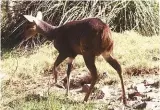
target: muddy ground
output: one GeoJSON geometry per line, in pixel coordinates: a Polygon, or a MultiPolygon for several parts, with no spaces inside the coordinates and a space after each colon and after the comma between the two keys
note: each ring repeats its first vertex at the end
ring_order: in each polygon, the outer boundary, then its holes
{"type": "MultiPolygon", "coordinates": [[[[94,103],[98,105],[96,109],[101,109],[101,105],[106,104],[108,105],[107,109],[114,110],[123,110],[121,109],[130,110],[134,109],[155,110],[160,110],[160,85],[159,87],[160,81],[159,72],[155,72],[157,73],[148,74],[134,75],[125,75],[123,76],[126,93],[127,101],[127,106],[123,106],[121,99],[121,86],[119,80],[118,75],[110,75],[106,73],[101,73],[102,75],[99,79],[94,89],[92,94],[90,95],[89,102],[94,103]]],[[[22,82],[21,80],[12,79],[8,79],[5,83],[12,84],[11,87],[14,90],[19,94],[23,93],[26,100],[30,100],[30,97],[34,97],[38,98],[42,97],[47,100],[48,97],[42,93],[48,92],[49,93],[60,91],[65,94],[66,84],[66,74],[62,73],[64,74],[59,74],[58,80],[58,84],[54,84],[54,82],[52,74],[49,74],[42,77],[36,78],[36,80],[27,79],[22,82]]],[[[71,73],[71,77],[70,92],[68,98],[74,101],[77,101],[82,102],[86,92],[87,92],[90,85],[91,78],[87,71],[80,71],[76,70],[71,73]]],[[[10,102],[3,102],[5,103],[9,103],[13,101],[11,99],[10,102]]],[[[15,98],[16,100],[16,95],[15,98]]]]}

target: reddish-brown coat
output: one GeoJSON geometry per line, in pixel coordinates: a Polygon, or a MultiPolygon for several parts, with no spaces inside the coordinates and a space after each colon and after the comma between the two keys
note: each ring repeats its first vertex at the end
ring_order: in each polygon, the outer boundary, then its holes
{"type": "Polygon", "coordinates": [[[88,53],[98,56],[99,55],[103,52],[106,51],[110,52],[112,50],[113,46],[113,42],[111,38],[111,35],[109,27],[99,19],[97,18],[90,18],[82,20],[78,21],[75,21],[69,22],[61,26],[54,29],[48,37],[50,40],[54,40],[54,44],[56,49],[61,52],[69,55],[67,56],[70,57],[73,55],[82,54],[82,55],[88,53]]]}
{"type": "Polygon", "coordinates": [[[122,75],[122,70],[120,65],[117,60],[113,57],[112,53],[113,49],[113,41],[111,37],[111,32],[108,25],[107,25],[99,19],[97,18],[90,18],[82,20],[69,22],[59,27],[56,27],[49,24],[44,21],[28,15],[24,15],[25,18],[36,26],[36,29],[30,29],[47,37],[48,39],[49,40],[54,41],[54,45],[55,47],[59,52],[59,54],[54,64],[53,68],[53,72],[55,76],[55,82],[57,82],[57,71],[56,69],[59,64],[68,57],[71,59],[68,63],[67,76],[67,89],[66,93],[68,94],[69,90],[69,86],[70,82],[69,78],[72,66],[72,62],[77,55],[78,54],[84,55],[83,56],[86,65],[90,72],[92,77],[92,80],[91,85],[83,101],[87,101],[92,90],[98,78],[97,71],[95,64],[95,56],[102,55],[107,62],[116,70],[119,75],[121,81],[122,91],[123,103],[126,104],[125,90],[124,87],[122,75]]]}

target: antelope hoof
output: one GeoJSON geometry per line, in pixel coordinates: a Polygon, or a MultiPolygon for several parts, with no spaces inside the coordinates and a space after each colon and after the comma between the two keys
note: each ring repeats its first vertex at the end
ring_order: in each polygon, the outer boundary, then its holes
{"type": "Polygon", "coordinates": [[[85,97],[83,102],[87,102],[88,100],[89,99],[85,97]]]}
{"type": "Polygon", "coordinates": [[[57,78],[53,77],[53,79],[54,81],[55,79],[54,84],[57,84],[57,78]]]}
{"type": "Polygon", "coordinates": [[[56,79],[54,83],[57,84],[57,80],[56,79]]]}
{"type": "Polygon", "coordinates": [[[83,101],[84,104],[88,102],[84,100],[83,101]]]}
{"type": "Polygon", "coordinates": [[[67,93],[66,91],[65,96],[68,97],[69,95],[68,91],[67,93]]]}
{"type": "Polygon", "coordinates": [[[123,104],[126,105],[127,105],[127,101],[126,98],[123,98],[123,104]]]}

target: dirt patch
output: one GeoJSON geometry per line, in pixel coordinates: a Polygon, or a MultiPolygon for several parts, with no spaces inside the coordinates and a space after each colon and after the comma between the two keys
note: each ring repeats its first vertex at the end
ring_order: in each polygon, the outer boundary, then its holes
{"type": "Polygon", "coordinates": [[[130,68],[125,68],[125,73],[128,75],[134,76],[138,75],[151,74],[159,74],[160,71],[159,67],[149,68],[141,67],[135,68],[137,67],[128,67],[130,68]]]}
{"type": "MultiPolygon", "coordinates": [[[[131,73],[128,75],[123,76],[124,78],[125,87],[126,91],[128,106],[130,107],[125,107],[125,109],[136,109],[136,108],[149,110],[150,109],[157,109],[158,108],[160,104],[159,99],[160,101],[159,90],[159,74],[155,73],[151,74],[143,74],[135,75],[131,76],[131,73]],[[148,86],[150,90],[147,89],[148,86]]],[[[61,87],[55,86],[53,76],[52,74],[49,74],[42,77],[38,77],[33,80],[33,79],[24,80],[16,79],[16,81],[13,77],[5,81],[7,86],[4,90],[11,89],[13,93],[8,96],[7,97],[4,91],[4,95],[5,99],[3,100],[9,99],[11,100],[5,102],[4,106],[5,105],[9,105],[6,103],[10,103],[13,101],[12,98],[13,96],[18,98],[20,96],[28,101],[32,100],[36,100],[40,101],[44,99],[47,100],[47,97],[43,94],[59,91],[63,92],[65,95],[66,87],[66,74],[65,74],[60,73],[58,79],[58,83],[63,82],[61,87]]],[[[101,104],[107,104],[109,110],[109,108],[120,110],[122,109],[121,92],[122,94],[121,88],[121,84],[120,86],[119,80],[114,81],[113,79],[109,79],[106,75],[106,78],[103,77],[97,82],[96,87],[93,92],[90,96],[89,100],[94,102],[94,103],[98,105],[101,104]],[[106,81],[104,80],[106,80],[111,83],[106,83],[106,81]]],[[[91,80],[90,74],[86,71],[78,70],[76,70],[71,73],[71,77],[70,96],[71,96],[73,101],[78,101],[82,102],[85,95],[85,91],[83,85],[90,84],[91,80]]],[[[129,71],[139,72],[140,73],[145,71],[147,70],[143,70],[139,71],[133,68],[129,71]]],[[[153,69],[152,72],[159,70],[157,69],[153,69]]],[[[88,88],[91,85],[87,85],[88,88]]]]}

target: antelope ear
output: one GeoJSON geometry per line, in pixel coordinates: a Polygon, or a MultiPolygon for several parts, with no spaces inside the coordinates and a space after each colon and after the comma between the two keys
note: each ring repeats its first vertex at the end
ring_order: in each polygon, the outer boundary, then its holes
{"type": "Polygon", "coordinates": [[[39,11],[38,10],[36,18],[40,20],[42,20],[42,13],[43,12],[39,11]]]}
{"type": "Polygon", "coordinates": [[[30,22],[34,22],[34,21],[36,18],[30,15],[22,15],[30,22]]]}

